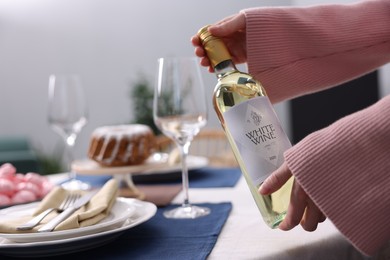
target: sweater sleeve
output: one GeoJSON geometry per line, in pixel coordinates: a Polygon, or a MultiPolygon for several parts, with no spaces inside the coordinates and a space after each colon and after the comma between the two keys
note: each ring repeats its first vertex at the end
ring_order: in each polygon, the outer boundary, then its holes
{"type": "Polygon", "coordinates": [[[367,255],[372,255],[390,239],[390,161],[389,157],[390,145],[390,96],[387,96],[372,106],[343,118],[328,127],[313,133],[285,152],[285,158],[290,169],[303,188],[321,210],[349,240],[353,245],[367,255]]]}
{"type": "MultiPolygon", "coordinates": [[[[291,7],[258,8],[243,10],[247,20],[247,48],[249,72],[262,82],[273,103],[329,88],[363,75],[374,70],[390,61],[390,0],[370,0],[348,5],[326,5],[303,8],[291,7]]],[[[314,202],[356,248],[366,255],[372,255],[390,240],[390,162],[389,158],[390,144],[390,96],[386,96],[372,106],[343,118],[329,126],[311,134],[285,152],[285,159],[294,176],[314,202]]]]}
{"type": "Polygon", "coordinates": [[[249,72],[263,84],[272,102],[274,103],[295,97],[319,91],[346,82],[370,72],[390,61],[390,0],[370,0],[347,5],[323,5],[308,7],[262,7],[242,10],[246,17],[247,47],[247,60],[249,72]]]}

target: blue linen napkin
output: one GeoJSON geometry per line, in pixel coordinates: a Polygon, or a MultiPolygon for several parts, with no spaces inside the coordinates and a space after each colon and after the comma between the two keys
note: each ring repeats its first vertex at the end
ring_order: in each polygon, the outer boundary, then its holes
{"type": "Polygon", "coordinates": [[[189,187],[196,188],[203,188],[226,187],[234,187],[242,175],[240,168],[214,168],[206,167],[208,168],[197,169],[190,173],[190,182],[192,182],[189,187]]]}
{"type": "MultiPolygon", "coordinates": [[[[163,216],[163,212],[179,205],[171,205],[163,208],[159,208],[155,216],[146,222],[139,225],[128,230],[111,243],[92,249],[74,254],[76,258],[93,259],[135,259],[162,260],[167,259],[171,260],[178,259],[188,259],[201,260],[206,259],[212,250],[223,227],[232,209],[232,204],[228,202],[210,203],[195,204],[201,206],[208,207],[212,210],[209,215],[195,219],[168,219],[163,216]]],[[[68,257],[73,257],[71,253],[68,257]]]]}
{"type": "MultiPolygon", "coordinates": [[[[241,170],[238,168],[219,168],[206,167],[198,169],[189,171],[189,188],[205,188],[228,187],[234,187],[240,178],[241,176],[241,170]]],[[[160,184],[181,184],[181,172],[176,172],[174,173],[168,173],[171,174],[167,177],[163,177],[163,176],[159,178],[155,176],[147,178],[143,178],[142,179],[143,175],[133,176],[133,180],[135,184],[143,184],[147,185],[160,184]],[[137,179],[138,176],[141,177],[137,179]]],[[[109,175],[98,175],[94,176],[90,175],[78,175],[76,179],[90,183],[93,186],[101,186],[108,180],[113,176],[109,175]]]]}

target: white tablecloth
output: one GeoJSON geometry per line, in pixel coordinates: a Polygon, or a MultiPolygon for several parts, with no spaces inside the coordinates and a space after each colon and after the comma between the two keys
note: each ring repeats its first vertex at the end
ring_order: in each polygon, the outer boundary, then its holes
{"type": "MultiPolygon", "coordinates": [[[[191,189],[189,194],[191,202],[216,202],[231,201],[233,205],[232,211],[225,225],[209,258],[210,259],[241,259],[290,259],[295,259],[299,260],[310,259],[316,260],[343,259],[371,259],[362,255],[345,239],[329,220],[320,224],[316,231],[310,232],[303,230],[300,226],[290,231],[282,231],[278,229],[271,229],[264,223],[247,186],[244,178],[241,178],[237,185],[233,188],[191,189]]],[[[179,194],[173,202],[182,203],[182,194],[179,194]]]]}

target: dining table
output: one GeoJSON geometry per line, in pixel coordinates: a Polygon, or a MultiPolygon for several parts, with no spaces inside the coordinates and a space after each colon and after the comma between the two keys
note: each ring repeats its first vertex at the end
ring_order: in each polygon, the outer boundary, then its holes
{"type": "MultiPolygon", "coordinates": [[[[272,229],[265,224],[239,168],[220,168],[204,167],[200,169],[190,171],[190,180],[189,198],[191,203],[206,206],[211,209],[210,216],[187,220],[166,220],[161,212],[183,202],[184,195],[180,188],[167,205],[159,205],[154,216],[134,227],[126,230],[112,240],[97,246],[60,253],[66,257],[70,257],[102,259],[207,259],[211,260],[230,259],[313,259],[317,260],[340,259],[356,260],[367,259],[390,259],[390,245],[375,256],[369,257],[362,254],[341,234],[329,219],[319,224],[317,229],[313,232],[307,232],[299,226],[289,231],[282,231],[278,229],[272,229]],[[210,181],[203,185],[199,176],[208,176],[210,181]]],[[[67,173],[59,173],[47,176],[51,181],[58,184],[67,179],[67,173]]],[[[143,187],[161,187],[161,183],[140,181],[136,186],[143,187]]],[[[175,185],[180,184],[180,174],[176,180],[165,180],[163,185],[175,185]]],[[[97,181],[91,176],[82,176],[83,180],[88,180],[97,183],[104,181],[100,175],[97,181]]],[[[0,259],[13,259],[12,254],[2,255],[0,242],[0,259]]],[[[56,258],[56,254],[48,255],[47,259],[56,258]]]]}

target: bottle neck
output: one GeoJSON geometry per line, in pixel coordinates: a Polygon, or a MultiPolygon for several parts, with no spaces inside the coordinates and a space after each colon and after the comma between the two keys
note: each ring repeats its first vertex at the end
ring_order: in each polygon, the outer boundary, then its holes
{"type": "Polygon", "coordinates": [[[227,73],[237,71],[237,69],[235,65],[231,59],[227,60],[225,60],[221,62],[214,66],[214,70],[217,77],[217,78],[221,78],[222,77],[227,73]]]}

